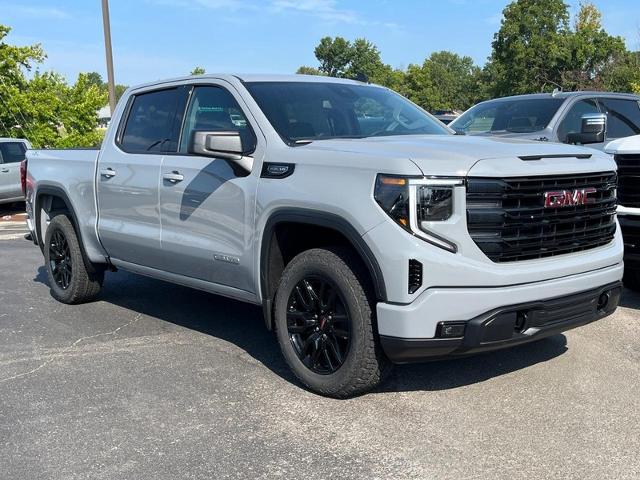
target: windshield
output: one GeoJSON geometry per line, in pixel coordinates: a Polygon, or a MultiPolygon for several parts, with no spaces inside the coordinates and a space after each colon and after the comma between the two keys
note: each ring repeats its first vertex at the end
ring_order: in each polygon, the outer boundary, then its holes
{"type": "Polygon", "coordinates": [[[559,98],[532,98],[526,99],[495,100],[481,103],[473,107],[451,123],[450,127],[457,131],[472,134],[503,132],[522,133],[536,132],[545,129],[564,100],[559,98]]]}
{"type": "Polygon", "coordinates": [[[362,138],[376,136],[429,134],[448,134],[452,133],[423,111],[401,96],[383,88],[373,86],[338,83],[284,82],[250,82],[245,85],[279,135],[289,144],[304,143],[308,141],[338,138],[362,138]]]}

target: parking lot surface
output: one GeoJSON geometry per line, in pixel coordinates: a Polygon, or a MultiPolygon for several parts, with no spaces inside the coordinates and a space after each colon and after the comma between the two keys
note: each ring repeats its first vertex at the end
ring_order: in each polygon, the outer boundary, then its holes
{"type": "Polygon", "coordinates": [[[519,348],[464,359],[397,367],[388,382],[376,392],[344,401],[323,398],[302,389],[283,364],[274,335],[265,330],[259,308],[124,272],[108,273],[99,301],[79,306],[66,306],[51,299],[39,249],[22,238],[14,225],[9,236],[0,224],[0,479],[240,478],[339,479],[355,478],[486,479],[640,479],[640,296],[625,290],[623,305],[615,315],[585,327],[519,348]]]}

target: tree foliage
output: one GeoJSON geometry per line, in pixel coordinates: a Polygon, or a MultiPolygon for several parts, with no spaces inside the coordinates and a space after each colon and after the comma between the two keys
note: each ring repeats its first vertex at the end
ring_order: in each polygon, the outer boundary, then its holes
{"type": "Polygon", "coordinates": [[[11,30],[7,27],[0,25],[0,136],[27,138],[35,147],[45,147],[93,146],[100,142],[101,134],[97,129],[97,110],[106,104],[107,96],[95,83],[95,76],[81,73],[73,85],[68,85],[64,78],[52,72],[41,73],[37,71],[28,79],[25,73],[44,60],[45,56],[42,48],[38,45],[18,47],[6,43],[5,38],[11,30]]]}
{"type": "Polygon", "coordinates": [[[204,75],[206,72],[204,68],[199,66],[196,66],[190,73],[190,75],[204,75]]]}
{"type": "Polygon", "coordinates": [[[493,51],[486,68],[492,81],[492,93],[496,96],[530,93],[551,89],[561,85],[563,72],[570,58],[570,39],[569,14],[567,6],[562,0],[518,0],[509,4],[504,10],[500,29],[494,36],[492,45],[493,51]]]}
{"type": "Polygon", "coordinates": [[[479,84],[481,80],[481,71],[479,67],[475,66],[473,60],[469,56],[462,57],[454,53],[446,51],[440,51],[430,55],[421,66],[411,64],[407,69],[405,82],[407,94],[411,100],[429,110],[464,110],[471,106],[479,100],[479,84]]]}

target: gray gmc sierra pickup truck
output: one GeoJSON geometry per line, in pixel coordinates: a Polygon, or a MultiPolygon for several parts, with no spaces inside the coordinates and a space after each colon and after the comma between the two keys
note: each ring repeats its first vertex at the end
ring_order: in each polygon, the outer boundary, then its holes
{"type": "Polygon", "coordinates": [[[504,139],[457,136],[414,104],[387,89],[354,81],[308,76],[257,76],[207,75],[152,83],[129,89],[120,101],[100,150],[29,150],[23,178],[31,236],[43,251],[52,295],[63,303],[80,303],[97,297],[107,269],[122,269],[262,305],[267,328],[275,330],[285,359],[298,378],[315,392],[342,398],[371,389],[382,380],[390,364],[476,353],[529,342],[611,315],[619,303],[623,270],[623,244],[616,216],[616,162],[607,154],[575,146],[504,139]]]}

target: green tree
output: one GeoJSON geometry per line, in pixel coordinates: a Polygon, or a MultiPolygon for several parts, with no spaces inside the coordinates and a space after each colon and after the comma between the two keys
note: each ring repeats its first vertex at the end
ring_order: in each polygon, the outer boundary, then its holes
{"type": "Polygon", "coordinates": [[[491,89],[493,96],[499,96],[528,93],[552,89],[561,84],[563,71],[570,57],[569,38],[571,34],[569,23],[569,15],[567,5],[561,0],[518,0],[509,4],[503,11],[503,19],[499,31],[495,34],[492,44],[493,50],[486,68],[492,83],[491,89]]]}
{"type": "Polygon", "coordinates": [[[402,90],[404,82],[404,71],[394,68],[382,62],[379,49],[372,43],[365,39],[359,38],[351,42],[341,37],[324,37],[320,41],[314,52],[319,63],[319,67],[301,66],[296,73],[315,75],[323,75],[353,79],[366,78],[371,82],[383,85],[398,91],[402,90]]]}
{"type": "Polygon", "coordinates": [[[319,68],[314,67],[304,66],[300,66],[296,72],[296,74],[313,75],[322,75],[325,74],[318,69],[319,68]]]}
{"type": "Polygon", "coordinates": [[[417,65],[410,65],[407,70],[405,82],[406,86],[406,93],[411,100],[429,110],[464,110],[480,100],[479,89],[481,71],[468,56],[463,57],[448,51],[439,51],[430,55],[421,66],[417,65]]]}
{"type": "MultiPolygon", "coordinates": [[[[102,77],[99,73],[95,72],[89,72],[85,75],[87,75],[89,85],[95,85],[105,92],[108,92],[108,86],[106,82],[104,82],[102,77]]],[[[128,86],[120,84],[115,84],[115,90],[116,102],[118,102],[128,87],[128,86]]]]}
{"type": "Polygon", "coordinates": [[[626,54],[626,48],[624,40],[620,37],[615,37],[608,34],[602,26],[602,13],[591,3],[583,3],[575,20],[573,33],[569,37],[570,58],[563,74],[561,83],[564,89],[573,90],[601,89],[605,87],[605,81],[604,77],[613,64],[626,54]]]}
{"type": "Polygon", "coordinates": [[[27,47],[15,47],[5,42],[5,38],[10,31],[8,27],[0,25],[0,136],[28,138],[37,147],[93,146],[100,142],[101,135],[97,130],[97,110],[106,104],[107,98],[106,94],[96,83],[96,77],[81,73],[74,85],[68,85],[64,78],[52,72],[41,73],[36,71],[31,79],[27,79],[25,73],[35,65],[42,62],[45,56],[39,45],[27,47]]]}
{"type": "Polygon", "coordinates": [[[206,73],[204,68],[199,66],[196,66],[190,73],[190,75],[203,75],[206,73]]]}
{"type": "Polygon", "coordinates": [[[320,63],[319,70],[326,75],[334,77],[343,77],[352,59],[353,50],[350,42],[341,37],[323,37],[314,51],[316,57],[320,63]]]}

